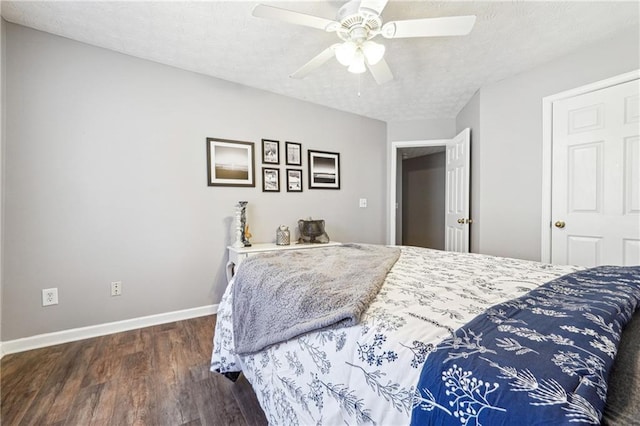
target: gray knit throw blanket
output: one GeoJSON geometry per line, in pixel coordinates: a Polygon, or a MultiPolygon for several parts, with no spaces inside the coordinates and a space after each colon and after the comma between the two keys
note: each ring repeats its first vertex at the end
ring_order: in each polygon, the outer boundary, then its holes
{"type": "Polygon", "coordinates": [[[357,324],[360,318],[379,291],[387,274],[400,255],[400,249],[373,245],[347,244],[339,246],[309,249],[272,252],[250,257],[243,261],[234,279],[233,288],[233,325],[236,354],[246,354],[256,352],[266,347],[314,330],[333,325],[349,326],[357,324]]]}

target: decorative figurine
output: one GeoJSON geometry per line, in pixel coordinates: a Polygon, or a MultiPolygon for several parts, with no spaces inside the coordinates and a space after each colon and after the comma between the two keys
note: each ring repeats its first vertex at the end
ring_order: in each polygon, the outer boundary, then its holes
{"type": "Polygon", "coordinates": [[[246,218],[246,207],[248,203],[247,201],[239,201],[238,203],[240,207],[241,215],[241,220],[242,242],[244,247],[249,247],[252,245],[251,244],[247,237],[246,233],[247,229],[246,218]]]}
{"type": "Polygon", "coordinates": [[[235,207],[235,219],[234,224],[236,236],[236,240],[233,245],[234,248],[244,248],[243,237],[242,212],[242,206],[239,202],[235,207]]]}
{"type": "Polygon", "coordinates": [[[252,235],[249,231],[249,226],[247,223],[245,227],[244,238],[244,245],[247,246],[251,246],[251,244],[249,240],[252,236],[252,235]]]}

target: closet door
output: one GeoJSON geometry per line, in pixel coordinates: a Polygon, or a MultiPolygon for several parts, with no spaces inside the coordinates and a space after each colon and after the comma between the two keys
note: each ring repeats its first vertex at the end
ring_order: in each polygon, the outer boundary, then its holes
{"type": "Polygon", "coordinates": [[[552,263],[581,265],[589,267],[603,264],[632,265],[640,264],[640,156],[639,87],[638,79],[585,94],[553,102],[552,179],[552,263]]]}

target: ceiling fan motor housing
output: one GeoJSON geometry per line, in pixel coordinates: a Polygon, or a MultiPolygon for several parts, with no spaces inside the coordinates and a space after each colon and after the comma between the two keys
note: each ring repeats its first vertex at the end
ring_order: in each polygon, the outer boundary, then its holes
{"type": "Polygon", "coordinates": [[[345,41],[353,41],[357,43],[361,43],[374,37],[380,30],[382,26],[382,20],[377,12],[364,8],[360,8],[360,0],[352,0],[340,8],[337,15],[337,21],[341,24],[337,32],[340,38],[345,41]]]}

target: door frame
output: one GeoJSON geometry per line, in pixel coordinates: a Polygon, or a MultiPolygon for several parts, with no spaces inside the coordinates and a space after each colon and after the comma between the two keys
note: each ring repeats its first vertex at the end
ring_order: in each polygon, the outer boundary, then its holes
{"type": "Polygon", "coordinates": [[[389,187],[389,211],[388,245],[396,245],[397,200],[397,172],[398,150],[402,148],[446,146],[451,139],[440,139],[436,140],[425,140],[403,141],[392,141],[389,147],[389,173],[388,177],[389,187]]]}
{"type": "Polygon", "coordinates": [[[541,229],[541,262],[546,263],[551,263],[551,248],[552,219],[551,215],[552,199],[552,163],[553,157],[552,152],[553,136],[553,102],[581,95],[638,79],[640,79],[640,69],[622,74],[562,92],[542,98],[542,128],[543,132],[542,145],[542,200],[541,229]]]}

